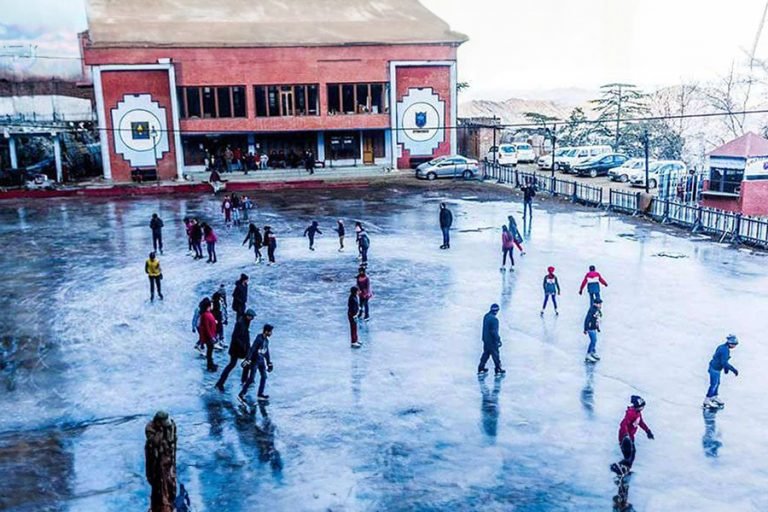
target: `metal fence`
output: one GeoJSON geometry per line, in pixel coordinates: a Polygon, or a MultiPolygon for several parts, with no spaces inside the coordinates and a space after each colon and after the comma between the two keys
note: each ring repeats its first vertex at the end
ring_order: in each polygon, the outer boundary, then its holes
{"type": "Polygon", "coordinates": [[[537,191],[569,199],[574,202],[594,206],[604,206],[610,210],[631,215],[645,214],[657,222],[668,223],[689,229],[693,232],[702,232],[710,235],[722,242],[737,244],[741,243],[768,249],[768,218],[749,217],[736,213],[699,206],[698,204],[671,199],[653,198],[647,211],[642,211],[639,192],[631,192],[608,189],[608,201],[604,202],[604,189],[570,180],[561,179],[532,172],[520,171],[511,166],[506,166],[485,162],[484,167],[484,176],[517,187],[533,185],[537,191]]]}

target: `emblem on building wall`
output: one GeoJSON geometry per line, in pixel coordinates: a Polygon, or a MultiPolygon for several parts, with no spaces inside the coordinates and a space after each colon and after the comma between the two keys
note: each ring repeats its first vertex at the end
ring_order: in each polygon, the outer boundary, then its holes
{"type": "Polygon", "coordinates": [[[436,148],[445,140],[445,104],[431,88],[411,88],[397,105],[397,142],[415,156],[431,156],[436,148]]]}
{"type": "Polygon", "coordinates": [[[166,119],[166,109],[162,107],[148,93],[139,95],[125,95],[112,111],[112,125],[114,129],[113,135],[116,153],[121,155],[133,167],[155,167],[157,159],[161,159],[163,154],[169,151],[169,137],[166,119]]]}

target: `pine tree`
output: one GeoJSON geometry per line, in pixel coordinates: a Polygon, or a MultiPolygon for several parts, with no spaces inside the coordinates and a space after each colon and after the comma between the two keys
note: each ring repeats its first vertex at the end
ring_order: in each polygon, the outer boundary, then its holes
{"type": "Polygon", "coordinates": [[[601,97],[591,101],[598,115],[597,119],[599,130],[606,135],[610,135],[614,141],[614,150],[619,151],[622,146],[621,140],[623,127],[622,120],[646,116],[650,111],[646,94],[633,84],[617,83],[612,83],[601,86],[601,97]]]}

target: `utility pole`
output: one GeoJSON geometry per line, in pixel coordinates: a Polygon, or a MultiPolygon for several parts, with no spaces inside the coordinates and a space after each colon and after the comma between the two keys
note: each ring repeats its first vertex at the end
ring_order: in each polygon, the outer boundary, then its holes
{"type": "Polygon", "coordinates": [[[618,84],[617,116],[616,123],[615,141],[614,146],[614,151],[618,151],[620,134],[620,125],[622,110],[621,112],[622,100],[622,84],[618,84]]]}
{"type": "Polygon", "coordinates": [[[557,139],[556,135],[556,131],[557,127],[556,123],[553,123],[552,131],[548,130],[550,136],[552,148],[551,159],[551,177],[554,178],[555,176],[555,167],[556,163],[555,161],[556,139],[557,139]]]}
{"type": "Polygon", "coordinates": [[[498,155],[497,138],[496,132],[497,128],[497,117],[494,113],[493,118],[493,143],[492,147],[493,151],[493,164],[496,165],[498,155]]]}
{"type": "Polygon", "coordinates": [[[647,128],[643,135],[642,140],[644,148],[645,166],[645,191],[647,195],[650,189],[649,188],[649,138],[647,128]]]}

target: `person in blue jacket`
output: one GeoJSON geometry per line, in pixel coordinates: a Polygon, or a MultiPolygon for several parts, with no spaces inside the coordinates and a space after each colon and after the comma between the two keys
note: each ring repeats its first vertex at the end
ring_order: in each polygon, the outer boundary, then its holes
{"type": "Polygon", "coordinates": [[[486,313],[483,319],[482,339],[483,343],[483,352],[478,367],[478,375],[482,376],[488,373],[486,366],[488,359],[492,358],[494,363],[496,376],[502,376],[506,373],[501,365],[499,353],[499,349],[502,343],[499,332],[499,322],[497,315],[500,308],[497,304],[492,304],[488,313],[486,313]]]}
{"type": "Polygon", "coordinates": [[[718,346],[709,364],[709,370],[710,383],[703,406],[711,408],[719,408],[725,405],[718,395],[722,370],[726,373],[732,372],[734,376],[738,376],[738,370],[729,363],[730,356],[730,352],[738,345],[739,341],[735,335],[729,334],[726,339],[726,342],[718,346]]]}
{"type": "Polygon", "coordinates": [[[264,393],[267,377],[267,373],[273,370],[269,349],[269,340],[273,331],[273,326],[266,323],[263,327],[262,333],[257,336],[249,349],[245,359],[241,365],[246,373],[243,386],[238,396],[240,402],[246,404],[245,399],[246,394],[249,388],[254,382],[256,370],[260,376],[260,381],[257,396],[258,401],[267,401],[270,397],[264,393]]]}

